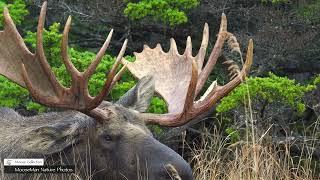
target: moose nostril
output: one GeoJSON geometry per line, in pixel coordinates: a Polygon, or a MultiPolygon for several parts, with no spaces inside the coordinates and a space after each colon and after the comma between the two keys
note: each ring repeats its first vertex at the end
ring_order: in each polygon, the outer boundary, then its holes
{"type": "Polygon", "coordinates": [[[133,166],[134,164],[135,166],[135,160],[131,160],[130,164],[133,166]]]}

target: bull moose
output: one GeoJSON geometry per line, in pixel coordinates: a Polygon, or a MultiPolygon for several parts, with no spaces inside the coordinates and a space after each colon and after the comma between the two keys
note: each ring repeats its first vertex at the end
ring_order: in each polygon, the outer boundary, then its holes
{"type": "MultiPolygon", "coordinates": [[[[251,39],[248,47],[246,60],[241,71],[239,70],[226,85],[218,85],[215,81],[203,95],[197,98],[215,64],[221,52],[225,42],[232,48],[240,53],[239,46],[234,36],[227,31],[227,24],[226,15],[222,15],[220,28],[215,45],[210,56],[203,67],[209,39],[209,27],[205,24],[201,46],[197,55],[193,57],[191,40],[189,36],[184,54],[179,54],[175,41],[172,38],[169,52],[164,52],[159,44],[154,48],[145,46],[142,52],[134,54],[136,58],[135,62],[128,62],[123,58],[128,40],[125,40],[113,66],[107,75],[105,83],[100,93],[94,97],[90,96],[88,89],[88,80],[100,62],[111,40],[113,30],[110,32],[104,44],[86,71],[80,72],[75,68],[68,56],[68,35],[71,24],[71,17],[67,20],[63,33],[61,47],[61,57],[72,80],[71,87],[67,88],[60,84],[51,70],[45,55],[43,45],[43,32],[47,3],[44,2],[41,9],[37,30],[37,40],[35,53],[31,53],[26,46],[10,16],[7,8],[4,9],[4,30],[0,32],[0,73],[12,81],[27,89],[34,100],[49,107],[65,109],[67,111],[50,112],[31,117],[25,117],[8,108],[0,108],[0,156],[3,163],[3,158],[44,158],[47,165],[61,164],[76,164],[77,174],[72,177],[83,179],[178,179],[189,180],[194,179],[189,164],[179,155],[171,149],[156,140],[148,129],[146,124],[156,124],[168,127],[175,127],[183,125],[205,112],[242,82],[249,70],[252,63],[253,51],[253,44],[251,39]],[[115,103],[108,102],[104,100],[126,68],[140,81],[115,103]],[[168,114],[156,114],[146,113],[151,98],[156,91],[166,102],[168,106],[168,114]],[[122,62],[123,66],[118,72],[118,68],[122,62]]],[[[2,173],[0,177],[6,179],[29,179],[31,174],[6,174],[2,173]]],[[[48,174],[38,174],[39,178],[48,176],[48,174]]]]}

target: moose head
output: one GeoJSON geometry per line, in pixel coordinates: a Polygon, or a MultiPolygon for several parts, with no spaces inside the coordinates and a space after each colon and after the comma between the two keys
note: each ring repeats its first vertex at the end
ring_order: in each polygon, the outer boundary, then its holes
{"type": "Polygon", "coordinates": [[[88,68],[83,73],[77,70],[68,57],[68,35],[71,24],[71,17],[68,18],[63,32],[61,48],[61,57],[72,79],[71,88],[65,87],[59,83],[52,71],[44,53],[42,31],[43,31],[47,2],[43,3],[38,24],[36,50],[34,54],[29,51],[14,24],[6,7],[4,11],[4,29],[0,34],[0,73],[29,91],[34,100],[49,107],[61,108],[71,110],[64,112],[58,112],[48,115],[26,118],[22,123],[29,124],[42,121],[44,123],[36,123],[20,137],[17,146],[26,154],[37,154],[48,156],[63,152],[67,159],[73,157],[69,147],[81,153],[90,149],[89,163],[96,179],[137,179],[137,169],[146,172],[148,179],[169,179],[175,176],[184,180],[193,179],[191,169],[187,162],[179,155],[169,148],[156,140],[148,129],[146,124],[156,124],[169,127],[181,126],[207,111],[243,81],[251,66],[253,54],[253,44],[250,40],[247,52],[247,58],[241,71],[237,71],[229,82],[224,85],[218,85],[215,81],[201,97],[197,99],[220,54],[225,41],[236,49],[240,46],[233,35],[227,31],[227,21],[225,15],[222,15],[220,28],[216,43],[207,61],[204,65],[209,38],[209,29],[207,23],[204,29],[202,43],[198,54],[193,57],[191,40],[189,36],[184,54],[179,54],[175,41],[172,38],[169,52],[164,52],[159,44],[156,48],[145,47],[141,53],[135,53],[136,58],[135,62],[128,62],[123,58],[128,40],[125,40],[113,66],[107,75],[105,83],[100,93],[94,97],[90,96],[88,89],[88,82],[102,58],[111,40],[113,31],[110,32],[104,44],[88,68]],[[132,74],[140,80],[137,84],[114,104],[103,100],[120,78],[125,69],[129,69],[132,74]],[[155,91],[167,102],[169,112],[165,114],[157,114],[145,113],[155,91]],[[116,72],[121,62],[125,66],[118,72],[116,72]]]}

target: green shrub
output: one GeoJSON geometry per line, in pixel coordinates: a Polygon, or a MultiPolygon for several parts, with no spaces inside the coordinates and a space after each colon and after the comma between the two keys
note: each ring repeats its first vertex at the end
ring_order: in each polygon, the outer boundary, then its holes
{"type": "Polygon", "coordinates": [[[229,127],[230,128],[226,128],[225,132],[227,133],[229,138],[230,138],[231,143],[235,143],[235,142],[239,141],[240,137],[240,135],[239,131],[238,131],[234,129],[229,127]]]}
{"type": "Polygon", "coordinates": [[[156,21],[160,21],[171,26],[177,25],[179,24],[186,23],[188,19],[185,12],[199,5],[199,0],[141,0],[137,2],[128,0],[126,0],[127,6],[124,11],[125,15],[129,17],[130,19],[135,20],[140,20],[148,17],[156,21]]]}
{"type": "Polygon", "coordinates": [[[168,111],[165,101],[164,101],[158,97],[154,97],[151,101],[151,104],[148,110],[148,112],[157,113],[159,114],[168,112],[168,111]]]}
{"type": "Polygon", "coordinates": [[[305,109],[305,105],[302,99],[305,93],[314,89],[315,89],[315,85],[312,84],[304,86],[299,84],[294,81],[296,80],[291,80],[285,77],[279,77],[271,73],[270,72],[269,77],[260,78],[262,77],[251,77],[247,79],[246,83],[243,83],[239,86],[232,92],[226,97],[222,99],[220,104],[217,107],[217,112],[226,112],[231,110],[237,107],[244,105],[245,101],[248,100],[248,91],[251,100],[257,100],[262,101],[268,104],[273,103],[277,103],[285,105],[288,105],[299,113],[303,113],[305,109]]]}
{"type": "Polygon", "coordinates": [[[288,0],[261,0],[261,2],[266,3],[271,2],[273,4],[277,4],[286,3],[290,1],[288,0]]]}
{"type": "MultiPolygon", "coordinates": [[[[0,75],[0,106],[13,107],[22,106],[26,106],[29,100],[28,91],[13,83],[4,77],[0,75]]],[[[25,2],[22,0],[9,1],[5,0],[0,0],[0,27],[3,28],[3,19],[4,21],[3,10],[5,6],[7,6],[10,12],[10,14],[13,20],[17,25],[21,24],[24,18],[28,13],[25,2]]]]}
{"type": "MultiPolygon", "coordinates": [[[[54,23],[47,29],[49,30],[44,29],[43,34],[43,44],[46,56],[50,65],[53,67],[58,67],[62,65],[60,51],[62,34],[59,33],[60,29],[61,28],[60,23],[54,23]]],[[[24,40],[34,51],[36,47],[36,34],[35,32],[27,31],[27,33],[25,37],[24,36],[24,40]]]]}
{"type": "Polygon", "coordinates": [[[0,106],[9,107],[14,108],[12,107],[22,106],[26,106],[26,105],[29,100],[28,91],[25,89],[14,83],[10,81],[6,78],[2,76],[0,76],[0,106]]]}
{"type": "Polygon", "coordinates": [[[10,14],[12,18],[15,23],[15,24],[20,25],[24,19],[25,16],[29,14],[28,9],[27,11],[25,1],[21,0],[16,0],[12,1],[8,0],[0,0],[0,27],[3,27],[3,18],[4,20],[3,14],[3,10],[5,6],[7,6],[10,12],[10,14]]]}
{"type": "Polygon", "coordinates": [[[318,76],[317,75],[313,81],[314,86],[315,85],[319,85],[320,83],[320,73],[318,76]]]}
{"type": "Polygon", "coordinates": [[[297,13],[298,11],[298,16],[305,21],[310,24],[319,24],[320,22],[320,1],[313,1],[312,3],[306,4],[299,8],[298,7],[297,13]]]}

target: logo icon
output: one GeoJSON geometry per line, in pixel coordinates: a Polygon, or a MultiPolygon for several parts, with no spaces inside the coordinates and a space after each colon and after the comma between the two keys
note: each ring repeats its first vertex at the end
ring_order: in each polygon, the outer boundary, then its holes
{"type": "Polygon", "coordinates": [[[6,163],[5,164],[9,166],[11,165],[12,160],[11,159],[7,159],[6,163]]]}

